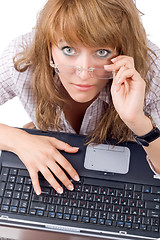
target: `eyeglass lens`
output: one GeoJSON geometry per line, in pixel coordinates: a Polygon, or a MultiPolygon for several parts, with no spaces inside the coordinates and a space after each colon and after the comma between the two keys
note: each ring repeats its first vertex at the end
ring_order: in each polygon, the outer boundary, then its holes
{"type": "Polygon", "coordinates": [[[55,66],[55,71],[58,73],[63,74],[67,75],[66,74],[70,75],[74,74],[78,75],[82,72],[80,71],[88,71],[91,77],[101,79],[112,79],[113,77],[113,73],[108,71],[108,72],[102,68],[85,69],[77,67],[77,66],[58,65],[57,66],[56,68],[55,66]]]}

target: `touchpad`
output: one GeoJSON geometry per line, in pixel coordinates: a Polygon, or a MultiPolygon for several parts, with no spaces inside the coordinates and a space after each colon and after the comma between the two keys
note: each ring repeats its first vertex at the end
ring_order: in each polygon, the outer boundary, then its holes
{"type": "Polygon", "coordinates": [[[128,173],[129,169],[130,157],[130,150],[128,147],[111,145],[106,144],[102,144],[96,145],[90,144],[87,146],[86,153],[84,163],[84,167],[89,170],[93,170],[107,172],[115,173],[124,174],[128,173]]]}

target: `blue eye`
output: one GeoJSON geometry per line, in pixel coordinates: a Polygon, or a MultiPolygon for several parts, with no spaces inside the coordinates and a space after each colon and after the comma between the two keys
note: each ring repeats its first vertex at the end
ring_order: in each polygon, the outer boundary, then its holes
{"type": "Polygon", "coordinates": [[[69,56],[73,56],[77,54],[77,53],[75,49],[68,46],[65,46],[61,48],[62,52],[66,55],[69,56]]]}
{"type": "Polygon", "coordinates": [[[111,51],[104,49],[100,49],[96,51],[97,56],[100,57],[104,58],[109,56],[111,52],[111,51]]]}

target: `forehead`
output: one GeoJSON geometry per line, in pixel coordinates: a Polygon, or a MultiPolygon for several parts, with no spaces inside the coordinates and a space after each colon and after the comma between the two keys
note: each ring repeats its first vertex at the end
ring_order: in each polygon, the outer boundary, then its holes
{"type": "Polygon", "coordinates": [[[97,46],[99,45],[92,47],[94,46],[89,46],[79,41],[75,42],[77,43],[73,42],[67,43],[65,39],[64,38],[60,38],[59,41],[57,38],[57,46],[62,46],[66,45],[70,47],[87,49],[93,50],[102,49],[106,49],[110,51],[114,51],[114,49],[106,45],[104,46],[105,45],[101,46],[97,46]]]}

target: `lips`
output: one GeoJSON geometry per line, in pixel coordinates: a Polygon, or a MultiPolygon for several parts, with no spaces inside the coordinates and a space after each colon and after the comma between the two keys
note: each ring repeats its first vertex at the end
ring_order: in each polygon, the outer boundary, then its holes
{"type": "Polygon", "coordinates": [[[86,85],[82,84],[84,85],[80,84],[73,84],[74,87],[80,90],[85,91],[89,90],[94,86],[92,85],[86,85]]]}

